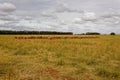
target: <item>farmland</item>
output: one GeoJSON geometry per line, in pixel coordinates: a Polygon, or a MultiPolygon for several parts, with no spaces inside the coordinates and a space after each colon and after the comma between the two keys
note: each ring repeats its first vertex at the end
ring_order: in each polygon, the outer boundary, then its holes
{"type": "Polygon", "coordinates": [[[16,35],[0,35],[0,80],[120,80],[120,36],[118,35],[114,36],[104,35],[91,37],[83,37],[79,39],[77,36],[77,38],[73,36],[72,38],[66,37],[62,38],[60,37],[49,39],[50,38],[44,39],[26,39],[31,37],[26,37],[28,38],[23,37],[20,39],[18,39],[22,37],[19,34],[17,38],[16,35]],[[62,39],[57,39],[60,38],[62,39]]]}

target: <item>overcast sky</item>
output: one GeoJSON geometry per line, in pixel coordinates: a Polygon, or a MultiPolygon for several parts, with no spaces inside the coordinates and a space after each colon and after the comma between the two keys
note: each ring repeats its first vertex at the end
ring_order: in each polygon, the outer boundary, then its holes
{"type": "Polygon", "coordinates": [[[30,30],[49,31],[68,31],[76,33],[93,32],[108,33],[113,32],[120,33],[120,0],[0,0],[0,30],[30,30]]]}

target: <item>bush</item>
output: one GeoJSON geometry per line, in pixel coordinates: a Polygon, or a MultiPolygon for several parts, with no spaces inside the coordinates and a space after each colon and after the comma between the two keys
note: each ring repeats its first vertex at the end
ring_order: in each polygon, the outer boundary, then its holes
{"type": "Polygon", "coordinates": [[[111,35],[117,35],[113,32],[111,33],[109,34],[111,35]]]}
{"type": "Polygon", "coordinates": [[[86,35],[100,35],[100,33],[96,32],[87,32],[86,35]]]}

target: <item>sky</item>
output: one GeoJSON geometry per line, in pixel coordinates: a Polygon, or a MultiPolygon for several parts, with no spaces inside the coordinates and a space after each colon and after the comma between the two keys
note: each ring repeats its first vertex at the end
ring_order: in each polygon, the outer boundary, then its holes
{"type": "Polygon", "coordinates": [[[120,0],[0,0],[0,30],[26,30],[35,31],[58,31],[69,32],[78,33],[93,32],[108,33],[114,32],[120,34],[120,0]]]}

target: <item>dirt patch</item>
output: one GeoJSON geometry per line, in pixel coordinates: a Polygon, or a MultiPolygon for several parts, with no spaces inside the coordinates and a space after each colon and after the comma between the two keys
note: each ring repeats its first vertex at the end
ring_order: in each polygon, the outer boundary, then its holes
{"type": "Polygon", "coordinates": [[[57,80],[75,80],[75,79],[69,76],[62,76],[59,71],[56,70],[50,67],[49,67],[45,68],[45,69],[40,71],[40,73],[41,75],[48,74],[52,77],[57,80]]]}

